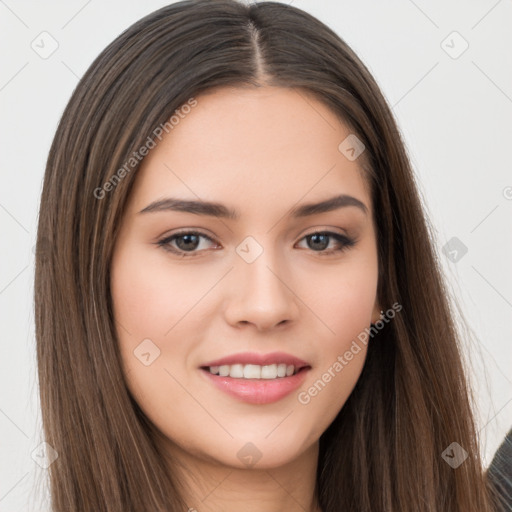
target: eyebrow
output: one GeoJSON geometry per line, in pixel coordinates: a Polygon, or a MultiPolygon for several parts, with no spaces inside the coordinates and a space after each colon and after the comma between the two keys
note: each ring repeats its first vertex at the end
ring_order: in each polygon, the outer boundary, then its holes
{"type": "MultiPolygon", "coordinates": [[[[151,203],[139,212],[139,214],[152,212],[173,211],[183,212],[232,220],[238,220],[240,216],[239,212],[217,202],[179,199],[177,198],[165,198],[151,203]]],[[[358,199],[349,195],[343,194],[315,203],[309,203],[298,206],[291,209],[289,216],[296,218],[300,218],[332,211],[346,207],[355,207],[361,210],[366,216],[368,209],[364,203],[358,199]]]]}

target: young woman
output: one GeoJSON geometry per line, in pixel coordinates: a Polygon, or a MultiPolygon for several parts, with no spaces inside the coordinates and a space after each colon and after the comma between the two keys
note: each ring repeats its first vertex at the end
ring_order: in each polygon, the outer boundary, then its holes
{"type": "Polygon", "coordinates": [[[131,26],[101,53],[79,83],[63,115],[49,155],[41,200],[35,282],[36,328],[44,436],[59,456],[49,468],[52,508],[56,511],[285,511],[487,512],[498,503],[483,470],[459,342],[426,220],[397,125],[371,74],[346,44],[326,26],[300,9],[270,1],[249,6],[229,0],[188,0],[160,9],[131,26]]]}

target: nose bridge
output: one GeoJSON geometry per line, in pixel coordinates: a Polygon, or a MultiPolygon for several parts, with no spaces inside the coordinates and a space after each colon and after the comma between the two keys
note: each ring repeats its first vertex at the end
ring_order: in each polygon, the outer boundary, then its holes
{"type": "Polygon", "coordinates": [[[295,319],[298,311],[295,297],[291,290],[291,274],[277,248],[272,246],[269,240],[273,237],[257,237],[249,236],[237,246],[236,251],[238,255],[235,265],[234,280],[234,292],[231,296],[231,303],[229,307],[229,315],[231,323],[246,322],[255,324],[260,328],[267,328],[287,320],[295,319]]]}
{"type": "Polygon", "coordinates": [[[282,288],[286,288],[283,281],[287,276],[279,276],[283,267],[281,258],[276,247],[272,247],[271,237],[265,237],[259,236],[259,242],[254,236],[248,236],[237,248],[237,253],[240,259],[237,263],[239,276],[244,281],[245,285],[252,294],[263,295],[271,294],[275,296],[286,294],[282,288]]]}

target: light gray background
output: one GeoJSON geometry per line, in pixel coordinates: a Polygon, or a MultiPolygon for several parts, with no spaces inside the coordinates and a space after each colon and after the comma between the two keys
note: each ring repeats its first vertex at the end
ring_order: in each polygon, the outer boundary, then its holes
{"type": "MultiPolygon", "coordinates": [[[[395,0],[386,2],[353,0],[293,0],[292,4],[313,14],[336,31],[355,50],[374,75],[394,111],[406,141],[423,196],[434,227],[439,253],[454,296],[476,337],[476,343],[467,343],[466,351],[478,407],[478,422],[486,465],[512,424],[511,340],[512,282],[510,267],[512,260],[512,177],[510,152],[512,137],[512,0],[458,1],[395,0]],[[442,253],[442,247],[456,236],[469,250],[456,264],[442,253]],[[469,47],[459,56],[466,40],[469,47]]],[[[0,307],[2,334],[0,368],[2,392],[0,400],[0,511],[43,510],[43,503],[33,486],[45,473],[30,456],[42,440],[38,404],[32,294],[37,212],[46,157],[61,114],[79,78],[104,47],[137,19],[169,3],[155,0],[144,2],[121,0],[28,1],[0,0],[0,29],[2,49],[0,72],[1,137],[0,238],[0,307]],[[57,50],[44,60],[30,45],[50,48],[49,36],[39,36],[45,30],[58,42],[57,50]]]]}

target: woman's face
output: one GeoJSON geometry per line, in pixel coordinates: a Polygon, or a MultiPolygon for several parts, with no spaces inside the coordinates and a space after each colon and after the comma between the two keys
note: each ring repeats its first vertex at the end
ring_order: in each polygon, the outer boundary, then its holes
{"type": "Polygon", "coordinates": [[[343,406],[359,378],[367,351],[359,336],[381,314],[376,298],[378,270],[376,241],[371,203],[353,136],[329,109],[305,92],[281,87],[222,89],[197,97],[197,103],[144,159],[121,226],[112,261],[111,284],[119,346],[129,390],[146,415],[168,441],[169,448],[196,458],[232,466],[269,468],[291,462],[315,444],[343,406]],[[347,196],[331,208],[307,207],[340,196],[347,196]]]}

